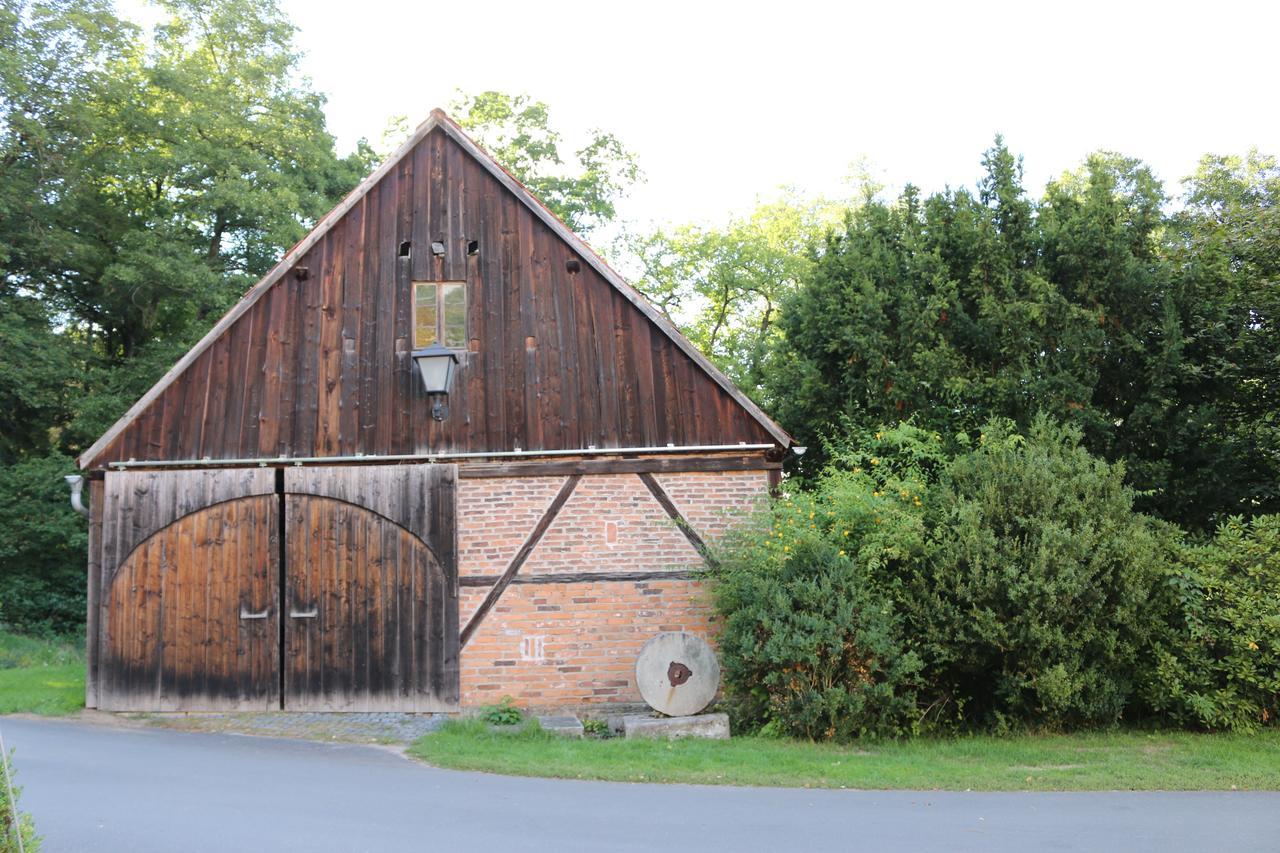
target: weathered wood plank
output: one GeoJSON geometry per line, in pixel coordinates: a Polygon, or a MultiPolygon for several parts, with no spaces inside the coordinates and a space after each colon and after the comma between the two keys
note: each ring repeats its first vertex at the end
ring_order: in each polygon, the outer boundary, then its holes
{"type": "MultiPolygon", "coordinates": [[[[611,582],[628,582],[658,580],[672,580],[695,579],[705,575],[705,571],[674,570],[660,570],[557,572],[545,572],[517,575],[510,581],[511,585],[538,584],[536,585],[611,582]]],[[[502,575],[471,575],[460,578],[461,587],[474,588],[491,587],[501,580],[502,575]]]]}
{"type": "Polygon", "coordinates": [[[92,709],[98,707],[99,683],[100,628],[101,610],[100,600],[102,585],[102,543],[104,504],[104,480],[95,478],[87,483],[89,502],[88,547],[86,590],[86,707],[92,709]]]}
{"type": "Polygon", "coordinates": [[[518,477],[562,476],[573,474],[673,473],[684,472],[758,471],[780,470],[781,463],[771,462],[758,455],[728,456],[694,456],[673,455],[664,457],[552,459],[504,462],[472,462],[458,467],[458,477],[465,479],[476,479],[518,477]]]}

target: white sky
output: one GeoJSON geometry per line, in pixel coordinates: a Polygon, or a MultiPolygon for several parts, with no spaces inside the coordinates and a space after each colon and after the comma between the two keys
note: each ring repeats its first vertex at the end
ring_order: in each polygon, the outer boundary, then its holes
{"type": "Polygon", "coordinates": [[[1205,152],[1241,153],[1253,146],[1280,154],[1280,2],[1129,3],[1125,2],[898,3],[736,2],[548,2],[427,3],[398,0],[281,0],[299,30],[305,72],[328,97],[328,121],[344,152],[362,135],[377,141],[389,115],[402,113],[415,125],[436,105],[447,107],[456,90],[526,92],[550,104],[553,124],[571,135],[593,125],[613,132],[636,153],[648,180],[620,205],[621,218],[636,222],[717,222],[749,211],[757,197],[787,183],[811,193],[843,194],[851,163],[865,157],[877,178],[895,189],[908,180],[929,191],[976,181],[980,157],[998,130],[1025,160],[1027,184],[1037,195],[1047,179],[1078,164],[1089,152],[1103,147],[1146,159],[1172,191],[1205,152]]]}

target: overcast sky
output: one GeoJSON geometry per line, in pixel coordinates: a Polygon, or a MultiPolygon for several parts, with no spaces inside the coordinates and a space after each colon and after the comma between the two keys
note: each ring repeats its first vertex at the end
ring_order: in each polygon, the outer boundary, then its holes
{"type": "Polygon", "coordinates": [[[1205,152],[1280,151],[1280,2],[1130,3],[1126,2],[900,3],[732,2],[493,2],[457,4],[371,0],[281,0],[299,30],[305,72],[328,97],[329,125],[345,151],[362,135],[377,140],[389,116],[400,112],[416,124],[436,105],[447,107],[456,90],[526,92],[551,105],[553,123],[569,133],[595,126],[614,132],[636,153],[648,179],[619,207],[631,222],[717,222],[748,211],[757,197],[787,183],[813,193],[842,194],[851,163],[865,157],[878,179],[894,188],[909,180],[928,190],[974,182],[980,172],[979,157],[997,131],[1024,157],[1028,186],[1038,193],[1047,179],[1078,165],[1090,151],[1104,148],[1144,158],[1172,190],[1205,152]]]}

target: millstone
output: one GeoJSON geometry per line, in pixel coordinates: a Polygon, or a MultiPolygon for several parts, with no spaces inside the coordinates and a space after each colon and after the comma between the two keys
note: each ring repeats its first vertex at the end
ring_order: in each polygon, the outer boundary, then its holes
{"type": "Polygon", "coordinates": [[[636,677],[641,697],[654,709],[669,716],[686,716],[699,713],[713,700],[719,685],[720,669],[715,654],[706,642],[695,635],[684,632],[665,632],[654,637],[645,644],[637,658],[636,677]]]}

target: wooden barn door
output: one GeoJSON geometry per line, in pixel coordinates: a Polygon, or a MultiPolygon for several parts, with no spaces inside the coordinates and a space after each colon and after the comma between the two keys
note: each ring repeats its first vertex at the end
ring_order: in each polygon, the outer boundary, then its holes
{"type": "Polygon", "coordinates": [[[170,711],[191,710],[267,710],[279,704],[279,534],[275,471],[261,469],[228,471],[109,472],[105,475],[98,648],[99,707],[108,710],[170,711]]]}
{"type": "Polygon", "coordinates": [[[285,469],[284,708],[296,710],[352,710],[448,711],[458,707],[458,611],[454,519],[456,466],[410,465],[285,469]]]}

